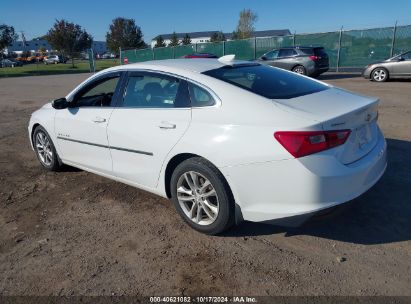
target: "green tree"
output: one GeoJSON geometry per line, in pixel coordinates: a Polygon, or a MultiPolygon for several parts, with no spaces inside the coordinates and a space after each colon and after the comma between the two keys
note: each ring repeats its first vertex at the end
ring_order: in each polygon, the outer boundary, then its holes
{"type": "Polygon", "coordinates": [[[17,40],[18,36],[15,32],[14,28],[5,24],[0,24],[0,55],[3,56],[3,52],[5,48],[9,46],[13,41],[17,40]]]}
{"type": "Polygon", "coordinates": [[[156,37],[156,45],[155,43],[154,48],[166,47],[166,45],[162,36],[160,35],[156,37]]]}
{"type": "Polygon", "coordinates": [[[172,36],[170,40],[170,42],[168,46],[173,47],[177,46],[181,43],[180,42],[177,36],[176,32],[173,32],[172,36]]]}
{"type": "Polygon", "coordinates": [[[243,9],[240,13],[238,24],[235,31],[234,30],[232,39],[246,39],[251,37],[253,32],[255,28],[254,26],[256,21],[258,20],[258,17],[256,13],[255,13],[250,9],[243,9]]]}
{"type": "Polygon", "coordinates": [[[210,40],[210,42],[218,42],[225,41],[226,39],[224,33],[221,31],[217,32],[215,32],[211,35],[210,40]]]}
{"type": "Polygon", "coordinates": [[[87,50],[85,49],[90,48],[93,40],[92,36],[82,29],[80,25],[69,22],[63,19],[56,21],[52,28],[48,31],[46,40],[51,44],[53,48],[61,52],[70,56],[72,60],[72,66],[74,69],[74,57],[82,51],[87,50]]]}
{"type": "Polygon", "coordinates": [[[182,41],[183,46],[184,45],[190,45],[191,43],[191,39],[189,35],[187,34],[186,33],[182,41]]]}
{"type": "Polygon", "coordinates": [[[109,30],[106,34],[106,40],[108,48],[114,53],[118,53],[120,47],[123,48],[136,48],[138,49],[147,47],[146,43],[143,40],[143,35],[140,27],[136,25],[135,20],[118,17],[111,22],[113,23],[109,26],[109,30]]]}

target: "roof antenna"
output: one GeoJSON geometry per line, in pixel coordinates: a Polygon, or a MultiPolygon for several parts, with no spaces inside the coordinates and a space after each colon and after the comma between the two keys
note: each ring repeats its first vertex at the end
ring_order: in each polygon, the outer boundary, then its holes
{"type": "Polygon", "coordinates": [[[235,54],[229,54],[231,55],[226,55],[219,58],[218,57],[218,61],[223,63],[227,63],[231,62],[235,60],[235,54]]]}

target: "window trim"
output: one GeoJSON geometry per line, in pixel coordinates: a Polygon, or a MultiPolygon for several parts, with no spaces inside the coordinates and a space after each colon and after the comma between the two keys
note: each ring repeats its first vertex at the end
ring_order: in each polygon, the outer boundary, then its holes
{"type": "Polygon", "coordinates": [[[179,110],[196,109],[200,109],[218,107],[222,106],[222,102],[218,95],[211,89],[207,86],[187,77],[180,75],[172,73],[159,70],[145,69],[131,69],[129,70],[125,70],[124,77],[121,86],[119,102],[115,106],[115,107],[127,109],[160,110],[179,110]],[[126,92],[126,88],[128,81],[129,77],[134,74],[139,74],[137,73],[157,74],[164,75],[170,77],[179,79],[198,86],[207,91],[213,98],[215,102],[214,105],[198,107],[192,107],[194,106],[186,107],[175,107],[171,108],[151,107],[144,108],[134,107],[122,107],[124,95],[126,92]]]}
{"type": "Polygon", "coordinates": [[[96,106],[82,107],[77,107],[75,99],[79,93],[80,94],[90,86],[99,81],[116,77],[120,77],[119,78],[117,85],[111,101],[110,106],[104,107],[105,108],[113,108],[118,105],[119,93],[123,90],[124,75],[124,71],[117,71],[113,72],[108,72],[92,78],[88,80],[78,87],[73,91],[69,94],[67,99],[70,104],[69,108],[104,108],[96,106]]]}

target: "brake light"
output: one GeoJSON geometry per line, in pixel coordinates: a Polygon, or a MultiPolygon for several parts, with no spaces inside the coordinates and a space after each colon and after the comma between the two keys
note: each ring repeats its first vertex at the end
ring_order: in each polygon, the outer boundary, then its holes
{"type": "Polygon", "coordinates": [[[349,136],[351,131],[349,130],[338,130],[336,131],[283,131],[275,132],[274,136],[281,145],[291,154],[296,158],[305,156],[322,151],[344,144],[349,136]]]}
{"type": "Polygon", "coordinates": [[[314,61],[317,60],[321,59],[320,58],[320,57],[312,55],[308,57],[310,58],[310,59],[314,61]]]}

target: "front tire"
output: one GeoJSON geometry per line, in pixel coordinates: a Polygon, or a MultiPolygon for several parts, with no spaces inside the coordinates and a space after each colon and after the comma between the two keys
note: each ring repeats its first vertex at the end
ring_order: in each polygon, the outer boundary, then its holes
{"type": "Polygon", "coordinates": [[[371,80],[373,81],[380,82],[384,82],[388,80],[389,76],[388,71],[384,68],[377,68],[373,70],[371,74],[371,80]]]}
{"type": "Polygon", "coordinates": [[[58,171],[61,166],[58,155],[56,151],[55,147],[49,135],[46,130],[42,126],[37,126],[33,133],[33,145],[38,159],[41,165],[45,168],[50,171],[58,171]]]}
{"type": "Polygon", "coordinates": [[[227,183],[222,175],[214,165],[200,157],[195,157],[184,161],[176,167],[172,175],[170,184],[172,197],[173,202],[177,211],[189,226],[200,232],[211,235],[218,234],[230,228],[234,222],[234,202],[227,183]]]}
{"type": "Polygon", "coordinates": [[[294,72],[301,75],[306,75],[306,71],[305,67],[301,65],[299,65],[295,66],[292,70],[294,72]]]}

